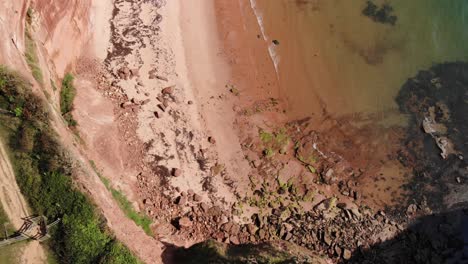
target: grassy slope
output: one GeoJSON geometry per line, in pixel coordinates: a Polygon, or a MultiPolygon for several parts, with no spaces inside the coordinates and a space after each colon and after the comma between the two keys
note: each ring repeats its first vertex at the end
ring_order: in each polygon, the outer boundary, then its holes
{"type": "Polygon", "coordinates": [[[29,67],[30,67],[33,77],[41,84],[43,84],[43,75],[39,64],[39,60],[37,54],[37,47],[31,33],[32,13],[32,9],[28,9],[26,22],[25,29],[25,57],[29,67]]]}
{"type": "Polygon", "coordinates": [[[133,207],[131,203],[121,191],[117,190],[111,186],[109,180],[102,176],[96,165],[93,161],[89,161],[95,171],[99,176],[101,180],[105,186],[111,193],[114,199],[115,199],[119,206],[126,215],[126,216],[132,220],[145,231],[145,233],[151,236],[153,235],[150,226],[152,223],[151,219],[147,216],[141,213],[138,213],[133,207]]]}
{"type": "Polygon", "coordinates": [[[68,156],[56,140],[57,136],[50,126],[49,114],[45,109],[43,102],[31,92],[29,85],[19,76],[0,66],[0,108],[11,112],[13,114],[0,113],[0,125],[5,135],[5,139],[8,144],[18,183],[22,191],[35,213],[44,215],[53,220],[59,218],[63,219],[53,232],[49,245],[62,263],[139,263],[128,250],[112,237],[104,222],[96,212],[94,207],[90,200],[73,185],[71,173],[71,163],[68,156]],[[17,108],[23,109],[20,114],[14,114],[17,108]]]}
{"type": "Polygon", "coordinates": [[[77,123],[73,118],[72,114],[73,106],[73,102],[76,95],[76,90],[73,84],[74,78],[70,73],[67,73],[64,78],[62,82],[62,85],[60,93],[60,106],[62,115],[67,122],[69,126],[73,127],[77,125],[77,123]]]}

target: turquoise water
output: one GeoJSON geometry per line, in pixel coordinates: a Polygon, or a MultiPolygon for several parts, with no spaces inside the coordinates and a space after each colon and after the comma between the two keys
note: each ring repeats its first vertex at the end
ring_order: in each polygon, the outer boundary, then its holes
{"type": "MultiPolygon", "coordinates": [[[[405,132],[412,125],[419,128],[420,124],[411,124],[412,120],[401,112],[395,100],[407,80],[417,75],[418,71],[430,69],[434,65],[446,62],[468,61],[468,0],[387,0],[397,18],[395,25],[378,23],[363,15],[362,11],[366,6],[366,0],[252,0],[263,28],[264,38],[270,43],[278,39],[279,45],[269,44],[277,64],[277,73],[281,91],[288,104],[287,113],[292,120],[312,116],[312,129],[336,135],[334,145],[338,146],[336,150],[348,160],[368,171],[369,175],[359,178],[360,190],[372,203],[383,206],[395,203],[394,198],[402,193],[403,187],[414,175],[412,169],[404,165],[397,159],[403,138],[410,134],[405,132]],[[332,132],[328,120],[338,120],[332,132]],[[371,175],[381,175],[381,181],[374,180],[371,175]],[[348,139],[356,145],[346,145],[348,139]]],[[[379,7],[385,1],[374,1],[379,7]]],[[[435,156],[439,155],[437,145],[434,150],[435,156]]]]}
{"type": "MultiPolygon", "coordinates": [[[[394,26],[378,23],[362,15],[362,11],[366,4],[365,0],[354,1],[344,0],[256,0],[255,3],[263,21],[265,34],[268,40],[279,39],[280,45],[273,47],[279,58],[278,74],[282,89],[289,102],[289,112],[292,117],[306,116],[319,111],[321,107],[326,107],[328,113],[338,116],[349,115],[357,113],[379,113],[383,116],[390,117],[392,112],[396,112],[397,106],[394,99],[403,83],[419,71],[438,63],[461,60],[468,61],[468,0],[386,0],[393,8],[398,20],[394,26]]],[[[403,118],[393,116],[391,122],[401,123],[403,118]]],[[[373,1],[380,6],[384,1],[373,1]]]]}

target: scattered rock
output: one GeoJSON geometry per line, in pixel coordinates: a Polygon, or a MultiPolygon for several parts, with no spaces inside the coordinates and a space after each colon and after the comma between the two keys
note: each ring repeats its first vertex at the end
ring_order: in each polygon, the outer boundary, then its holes
{"type": "Polygon", "coordinates": [[[167,78],[159,75],[155,75],[155,78],[160,80],[168,82],[167,81],[169,80],[167,78]]]}
{"type": "Polygon", "coordinates": [[[187,227],[191,227],[192,225],[192,221],[187,217],[183,217],[179,219],[178,223],[181,228],[187,227]]]}
{"type": "Polygon", "coordinates": [[[137,68],[133,68],[135,69],[130,69],[130,73],[132,77],[139,77],[139,69],[137,68]]]}
{"type": "Polygon", "coordinates": [[[189,105],[192,105],[193,103],[194,102],[190,100],[186,103],[189,105]]]}
{"type": "Polygon", "coordinates": [[[182,205],[186,205],[187,201],[187,197],[185,196],[179,196],[177,200],[176,199],[176,204],[179,205],[184,206],[182,205]]]}
{"type": "Polygon", "coordinates": [[[254,224],[247,224],[246,226],[247,230],[250,233],[248,234],[254,235],[258,229],[254,224]]]}
{"type": "Polygon", "coordinates": [[[160,118],[160,114],[156,111],[153,112],[153,113],[155,117],[159,119],[160,118]]]}
{"type": "Polygon", "coordinates": [[[211,137],[208,137],[208,142],[212,144],[215,144],[216,142],[216,141],[213,137],[209,136],[211,137]]]}
{"type": "Polygon", "coordinates": [[[158,237],[170,235],[175,231],[173,226],[171,224],[167,223],[162,223],[155,226],[154,230],[156,234],[156,236],[160,236],[158,237]]]}
{"type": "Polygon", "coordinates": [[[239,245],[240,243],[239,238],[236,236],[231,236],[229,239],[231,243],[235,245],[239,245]]]}
{"type": "Polygon", "coordinates": [[[325,183],[327,184],[331,184],[333,180],[334,170],[330,168],[330,169],[327,170],[325,174],[322,174],[322,178],[325,183]]]}
{"type": "Polygon", "coordinates": [[[140,104],[140,105],[144,105],[150,102],[150,99],[147,99],[143,100],[140,104]]]}
{"type": "Polygon", "coordinates": [[[207,213],[209,211],[209,207],[206,203],[202,202],[201,204],[200,202],[200,207],[203,211],[203,212],[207,213]]]}
{"type": "Polygon", "coordinates": [[[322,201],[317,205],[314,208],[314,210],[319,211],[323,211],[328,210],[332,208],[336,205],[336,198],[334,197],[330,197],[332,198],[328,198],[322,201]]]}
{"type": "Polygon", "coordinates": [[[326,244],[329,246],[332,244],[332,240],[329,234],[327,233],[325,233],[323,237],[323,240],[325,243],[326,244]]]}
{"type": "Polygon", "coordinates": [[[165,112],[166,111],[166,107],[162,104],[158,104],[158,106],[157,104],[158,108],[162,110],[162,112],[165,112]]]}
{"type": "Polygon", "coordinates": [[[153,24],[158,24],[162,21],[163,17],[161,14],[157,14],[153,21],[153,24]]]}
{"type": "Polygon", "coordinates": [[[175,168],[172,170],[172,174],[174,177],[178,177],[182,175],[182,170],[177,168],[175,168]]]}
{"type": "Polygon", "coordinates": [[[406,211],[408,215],[412,215],[412,214],[416,213],[417,209],[417,205],[415,204],[410,204],[407,209],[407,211],[406,211]]]}
{"type": "Polygon", "coordinates": [[[347,260],[351,259],[352,254],[350,250],[346,249],[344,249],[343,252],[343,257],[346,261],[347,260]]]}
{"type": "Polygon", "coordinates": [[[202,196],[198,194],[194,194],[193,196],[193,200],[196,202],[200,202],[204,199],[203,198],[202,196]]]}
{"type": "Polygon", "coordinates": [[[171,87],[167,87],[163,89],[162,89],[161,93],[162,91],[162,94],[166,94],[170,95],[173,94],[174,90],[174,86],[169,86],[171,87]]]}
{"type": "Polygon", "coordinates": [[[133,106],[135,104],[130,101],[128,101],[123,103],[120,105],[120,107],[125,109],[133,106]]]}
{"type": "Polygon", "coordinates": [[[118,71],[118,75],[120,79],[125,79],[126,81],[129,77],[130,75],[130,71],[127,66],[126,68],[125,66],[123,67],[118,71]]]}

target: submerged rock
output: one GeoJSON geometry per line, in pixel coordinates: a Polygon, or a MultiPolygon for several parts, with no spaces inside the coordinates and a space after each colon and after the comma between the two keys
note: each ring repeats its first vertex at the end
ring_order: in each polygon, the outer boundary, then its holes
{"type": "Polygon", "coordinates": [[[403,143],[405,149],[401,151],[399,159],[403,165],[413,170],[414,176],[405,187],[409,191],[407,199],[419,201],[427,198],[430,208],[446,208],[453,203],[468,202],[468,198],[460,194],[468,191],[468,186],[463,185],[456,190],[452,187],[454,177],[467,178],[468,174],[466,168],[468,164],[463,158],[468,154],[468,107],[468,63],[456,62],[436,65],[430,69],[421,71],[413,78],[409,79],[403,86],[396,99],[401,112],[409,117],[409,124],[403,143]],[[451,199],[444,199],[450,195],[451,199]]]}

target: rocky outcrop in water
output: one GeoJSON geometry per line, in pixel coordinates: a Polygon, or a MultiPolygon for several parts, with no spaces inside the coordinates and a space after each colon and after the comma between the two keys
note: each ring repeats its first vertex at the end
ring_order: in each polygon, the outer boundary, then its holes
{"type": "Polygon", "coordinates": [[[400,160],[407,166],[413,167],[414,176],[407,185],[411,199],[427,198],[431,208],[442,209],[452,206],[466,204],[468,200],[466,193],[468,176],[468,165],[465,159],[468,154],[468,96],[468,63],[456,62],[437,65],[428,70],[420,71],[415,77],[408,80],[403,86],[396,99],[402,113],[409,115],[410,119],[407,136],[404,142],[406,149],[400,153],[400,160]]]}
{"type": "Polygon", "coordinates": [[[393,26],[396,24],[397,20],[397,16],[393,14],[393,7],[386,3],[384,4],[379,8],[375,3],[371,1],[367,1],[366,6],[362,11],[363,15],[368,17],[374,21],[375,22],[384,24],[388,24],[393,26]]]}

